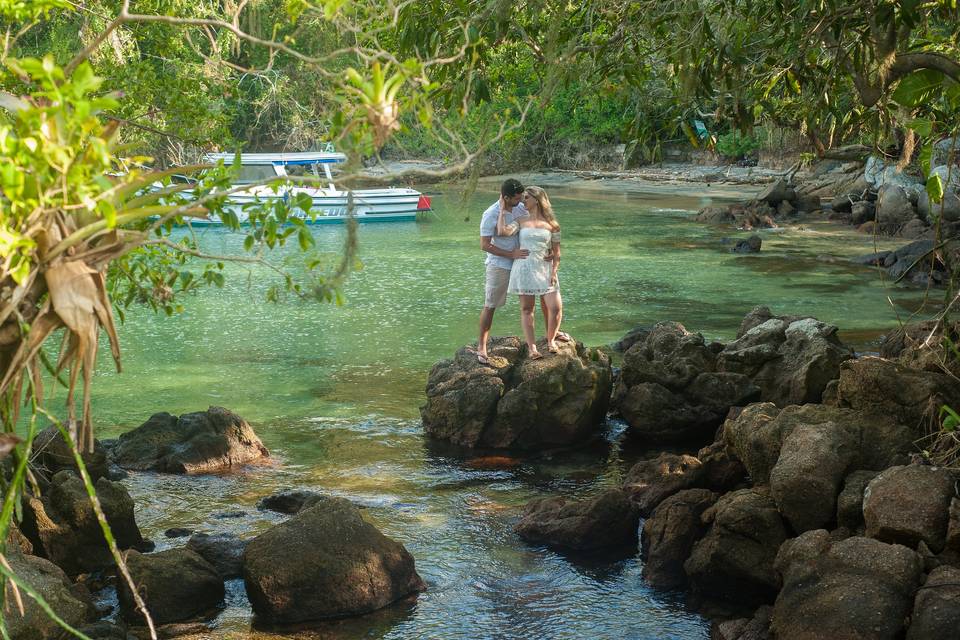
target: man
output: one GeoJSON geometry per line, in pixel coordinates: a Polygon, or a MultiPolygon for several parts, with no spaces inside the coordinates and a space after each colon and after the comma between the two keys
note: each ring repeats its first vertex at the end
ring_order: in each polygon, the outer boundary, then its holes
{"type": "Polygon", "coordinates": [[[483,364],[488,364],[487,344],[495,310],[505,304],[512,265],[515,259],[525,259],[530,252],[519,247],[519,234],[508,236],[496,236],[497,223],[502,205],[505,209],[505,223],[510,224],[528,216],[527,212],[521,203],[524,187],[518,180],[511,178],[504,181],[501,186],[501,198],[484,212],[480,226],[480,248],[487,253],[486,266],[485,301],[479,319],[479,335],[476,352],[478,361],[483,364]]]}

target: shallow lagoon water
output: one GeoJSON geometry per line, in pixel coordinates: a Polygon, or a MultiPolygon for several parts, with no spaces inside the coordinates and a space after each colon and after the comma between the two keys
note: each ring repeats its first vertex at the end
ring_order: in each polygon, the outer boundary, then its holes
{"type": "MultiPolygon", "coordinates": [[[[640,559],[575,558],[523,543],[511,530],[524,502],[545,494],[589,495],[616,483],[645,450],[624,436],[622,423],[610,422],[604,442],[581,451],[525,457],[511,469],[483,469],[424,440],[418,418],[426,376],[432,364],[473,339],[483,288],[483,258],[477,238],[480,213],[495,199],[495,193],[464,194],[452,187],[432,187],[437,217],[427,222],[360,225],[362,268],[345,285],[345,306],[304,303],[292,298],[273,305],[264,301],[269,275],[234,266],[224,290],[206,290],[185,300],[186,312],[171,319],[133,308],[120,330],[125,371],[117,376],[102,358],[93,392],[99,437],[112,437],[143,422],[153,411],[183,413],[221,404],[249,420],[274,456],[274,463],[223,476],[181,477],[133,474],[127,482],[137,502],[140,528],[162,548],[183,543],[162,536],[172,526],[253,536],[282,518],[255,508],[258,499],[280,489],[310,488],[346,497],[366,507],[366,516],[409,548],[430,589],[417,599],[359,619],[329,622],[309,630],[257,631],[239,580],[228,583],[227,607],[213,622],[215,637],[430,638],[707,638],[709,623],[684,608],[680,594],[656,592],[642,583],[640,559]]],[[[747,232],[706,227],[691,221],[703,198],[696,196],[549,189],[564,232],[560,281],[565,303],[564,329],[590,346],[609,344],[637,325],[673,319],[711,339],[732,340],[743,315],[757,304],[768,304],[777,314],[808,314],[841,326],[841,335],[861,350],[876,349],[876,338],[916,305],[921,292],[885,286],[877,272],[819,258],[825,254],[846,257],[874,251],[872,238],[820,222],[764,233],[761,254],[733,256],[723,238],[746,238],[747,232]]],[[[200,232],[206,250],[217,253],[239,252],[243,236],[207,228],[200,232]]],[[[493,334],[518,334],[518,306],[514,300],[496,314],[493,334]]],[[[343,239],[343,228],[320,226],[313,230],[319,249],[334,253],[343,239]]]]}

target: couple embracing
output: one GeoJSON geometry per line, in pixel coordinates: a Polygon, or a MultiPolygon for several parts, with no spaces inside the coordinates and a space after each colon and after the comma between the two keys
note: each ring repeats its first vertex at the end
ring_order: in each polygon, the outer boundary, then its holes
{"type": "Polygon", "coordinates": [[[524,187],[518,180],[510,178],[502,183],[500,199],[488,208],[482,216],[480,228],[481,249],[487,253],[485,299],[479,322],[479,337],[476,352],[479,363],[488,364],[487,343],[495,310],[505,304],[508,294],[519,295],[521,324],[529,358],[536,359],[543,357],[537,348],[534,327],[535,298],[540,298],[546,326],[546,345],[549,352],[558,352],[557,342],[571,341],[570,336],[558,330],[563,314],[557,275],[560,259],[560,228],[545,190],[537,186],[524,187]]]}

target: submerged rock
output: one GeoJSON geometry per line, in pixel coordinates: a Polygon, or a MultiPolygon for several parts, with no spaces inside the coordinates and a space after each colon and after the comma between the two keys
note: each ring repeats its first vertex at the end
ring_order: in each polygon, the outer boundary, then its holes
{"type": "MultiPolygon", "coordinates": [[[[134,551],[127,554],[125,559],[132,578],[138,589],[154,622],[160,624],[184,621],[206,613],[221,605],[225,595],[223,579],[212,565],[195,552],[185,548],[176,548],[152,554],[141,554],[134,551]]],[[[118,580],[118,596],[123,617],[130,622],[142,622],[143,618],[136,608],[135,602],[126,581],[118,580]]]]}
{"type": "Polygon", "coordinates": [[[207,411],[185,414],[178,418],[168,413],[157,413],[141,426],[120,436],[110,453],[111,458],[123,468],[131,470],[149,470],[173,473],[205,473],[224,470],[266,458],[269,453],[248,423],[240,417],[221,407],[210,407],[207,411]]]}
{"type": "Polygon", "coordinates": [[[608,356],[597,350],[585,349],[581,343],[559,343],[559,353],[550,354],[542,347],[543,357],[537,360],[521,357],[520,341],[515,338],[498,338],[490,341],[490,365],[480,364],[475,354],[462,347],[453,359],[439,362],[431,370],[426,387],[427,403],[420,409],[425,432],[431,437],[468,447],[532,449],[567,446],[584,442],[596,436],[604,420],[612,386],[612,373],[608,356]]]}
{"type": "Polygon", "coordinates": [[[385,536],[372,525],[364,521],[359,510],[346,499],[333,498],[302,511],[251,540],[243,555],[243,573],[248,597],[257,616],[270,624],[286,624],[369,613],[426,587],[414,568],[414,559],[401,544],[385,536]]]}
{"type": "Polygon", "coordinates": [[[734,253],[743,254],[760,252],[762,245],[762,238],[758,235],[754,234],[748,238],[737,242],[731,250],[734,253]]]}
{"type": "MultiPolygon", "coordinates": [[[[102,569],[112,565],[113,559],[81,479],[70,471],[61,471],[53,477],[45,495],[41,498],[30,496],[25,499],[22,531],[32,543],[34,552],[49,559],[71,575],[102,569]]],[[[100,478],[95,485],[98,499],[119,548],[124,549],[141,545],[144,541],[135,520],[133,501],[123,484],[100,478]]]]}
{"type": "Polygon", "coordinates": [[[640,515],[639,509],[621,489],[611,489],[594,498],[583,500],[573,500],[559,496],[536,499],[527,504],[521,519],[514,528],[517,533],[525,540],[576,551],[587,551],[630,546],[635,553],[638,537],[638,530],[640,515]]]}
{"type": "Polygon", "coordinates": [[[312,490],[290,490],[273,494],[260,499],[257,504],[258,510],[266,510],[286,514],[295,514],[331,497],[312,490]]]}

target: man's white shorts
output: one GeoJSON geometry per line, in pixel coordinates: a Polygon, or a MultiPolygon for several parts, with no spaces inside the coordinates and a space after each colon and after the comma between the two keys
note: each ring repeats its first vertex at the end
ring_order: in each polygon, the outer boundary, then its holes
{"type": "Polygon", "coordinates": [[[506,303],[508,285],[511,271],[494,265],[486,265],[485,301],[483,306],[494,309],[502,306],[506,303]]]}

